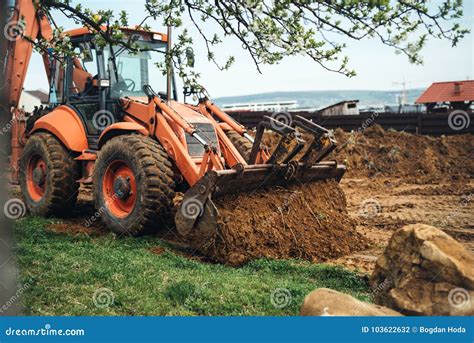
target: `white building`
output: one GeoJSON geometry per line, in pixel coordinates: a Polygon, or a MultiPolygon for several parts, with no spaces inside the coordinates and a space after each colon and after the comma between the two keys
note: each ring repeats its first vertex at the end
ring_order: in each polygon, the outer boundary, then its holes
{"type": "Polygon", "coordinates": [[[19,108],[22,108],[25,112],[29,113],[33,112],[35,107],[39,107],[39,106],[47,104],[49,100],[48,92],[41,90],[23,90],[20,100],[19,108]]]}
{"type": "Polygon", "coordinates": [[[359,110],[357,104],[360,100],[345,100],[331,105],[326,107],[319,110],[319,113],[324,116],[339,115],[359,115],[359,110]]]}
{"type": "Polygon", "coordinates": [[[274,102],[250,103],[245,103],[227,104],[222,106],[222,110],[229,112],[237,112],[239,111],[246,112],[250,111],[251,112],[265,111],[272,112],[289,111],[298,108],[297,101],[276,101],[274,102]]]}

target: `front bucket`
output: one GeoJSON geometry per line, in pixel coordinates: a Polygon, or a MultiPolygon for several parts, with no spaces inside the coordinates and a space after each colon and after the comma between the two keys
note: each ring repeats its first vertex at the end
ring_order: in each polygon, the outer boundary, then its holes
{"type": "Polygon", "coordinates": [[[260,258],[285,259],[294,258],[320,262],[368,248],[367,240],[356,231],[356,223],[347,213],[345,196],[337,180],[343,175],[344,167],[326,163],[311,168],[311,178],[308,172],[295,173],[302,179],[294,178],[290,180],[278,179],[277,174],[284,175],[283,171],[275,170],[263,172],[258,168],[250,168],[240,175],[230,172],[210,172],[195,186],[186,193],[182,204],[176,215],[176,224],[186,243],[197,254],[217,262],[234,266],[239,266],[251,260],[260,258]],[[230,193],[223,194],[224,190],[230,193]]]}
{"type": "Polygon", "coordinates": [[[325,180],[332,180],[339,182],[345,172],[345,166],[339,165],[335,162],[322,162],[308,168],[302,164],[292,163],[278,166],[270,165],[250,165],[239,171],[235,170],[210,171],[185,193],[183,200],[175,216],[176,227],[179,233],[193,241],[194,245],[200,246],[219,233],[222,218],[220,218],[218,209],[213,201],[225,195],[243,193],[243,197],[247,194],[251,194],[269,188],[284,188],[294,184],[303,186],[312,183],[325,180]]]}

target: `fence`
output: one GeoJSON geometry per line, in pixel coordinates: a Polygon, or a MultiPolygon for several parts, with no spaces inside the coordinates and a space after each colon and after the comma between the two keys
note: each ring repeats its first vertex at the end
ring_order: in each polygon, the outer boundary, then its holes
{"type": "MultiPolygon", "coordinates": [[[[346,131],[356,130],[368,127],[376,123],[385,129],[393,129],[399,131],[437,136],[442,135],[465,134],[467,133],[474,134],[474,116],[472,112],[458,111],[454,111],[450,113],[435,113],[431,114],[423,113],[362,113],[359,115],[347,115],[323,116],[317,112],[291,112],[291,116],[299,115],[311,120],[316,123],[329,129],[333,129],[340,128],[346,131]]],[[[272,116],[271,112],[232,112],[228,114],[248,128],[255,128],[264,116],[272,116]]]]}

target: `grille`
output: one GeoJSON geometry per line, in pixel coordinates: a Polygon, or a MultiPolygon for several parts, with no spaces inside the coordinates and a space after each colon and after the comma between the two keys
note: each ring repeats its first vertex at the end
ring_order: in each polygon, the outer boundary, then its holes
{"type": "MultiPolygon", "coordinates": [[[[198,123],[194,125],[198,134],[211,146],[218,147],[218,140],[214,128],[212,124],[202,123],[198,123]]],[[[188,134],[186,134],[186,141],[188,149],[189,154],[194,157],[199,156],[203,156],[205,152],[204,147],[196,139],[192,137],[188,134]]]]}

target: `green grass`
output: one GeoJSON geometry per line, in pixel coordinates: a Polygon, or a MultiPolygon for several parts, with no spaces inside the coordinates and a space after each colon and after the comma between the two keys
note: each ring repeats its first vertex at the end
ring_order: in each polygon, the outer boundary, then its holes
{"type": "Polygon", "coordinates": [[[176,254],[165,243],[153,237],[114,239],[113,235],[90,237],[86,235],[74,236],[47,231],[44,226],[55,221],[34,217],[27,217],[17,222],[15,233],[17,242],[16,252],[21,272],[21,282],[29,284],[22,299],[26,315],[297,315],[305,295],[319,287],[327,287],[353,295],[362,300],[370,300],[370,293],[366,281],[355,274],[339,267],[293,260],[257,260],[241,268],[234,268],[221,265],[198,262],[176,254]],[[278,288],[287,289],[291,295],[291,301],[287,307],[279,308],[272,305],[271,294],[278,288]],[[114,302],[108,307],[97,307],[93,300],[95,291],[102,288],[110,289],[114,302]],[[166,251],[159,255],[151,253],[150,249],[158,246],[166,247],[166,251]]]}

